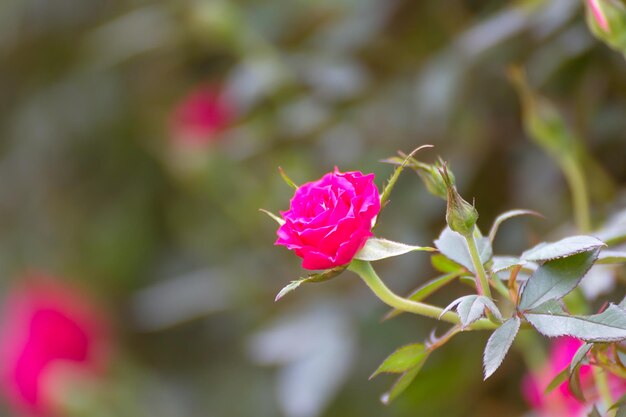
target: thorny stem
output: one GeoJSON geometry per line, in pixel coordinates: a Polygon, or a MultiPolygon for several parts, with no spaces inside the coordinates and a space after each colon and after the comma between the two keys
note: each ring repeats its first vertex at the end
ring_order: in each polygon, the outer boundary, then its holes
{"type": "MultiPolygon", "coordinates": [[[[592,366],[595,382],[601,399],[605,405],[607,410],[612,406],[614,402],[610,389],[608,382],[606,371],[602,368],[597,366],[592,366]]],[[[611,417],[614,416],[614,412],[608,412],[607,417],[611,417]]]]}
{"type": "Polygon", "coordinates": [[[453,336],[463,330],[459,325],[456,325],[451,328],[443,335],[441,337],[437,338],[433,336],[433,340],[427,344],[428,350],[433,351],[442,346],[450,340],[453,336]]]}
{"type": "MultiPolygon", "coordinates": [[[[382,281],[376,273],[369,262],[353,260],[348,269],[359,275],[360,277],[378,298],[386,304],[393,308],[407,312],[445,321],[454,324],[460,324],[460,319],[458,315],[452,312],[448,312],[442,314],[444,310],[442,308],[425,303],[413,301],[399,296],[392,292],[382,281]]],[[[494,329],[498,327],[497,324],[485,319],[481,319],[466,328],[466,330],[479,330],[494,329]]]]}

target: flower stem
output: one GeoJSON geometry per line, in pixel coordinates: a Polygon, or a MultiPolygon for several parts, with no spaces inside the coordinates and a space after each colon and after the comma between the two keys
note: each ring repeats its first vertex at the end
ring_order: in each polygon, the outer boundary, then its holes
{"type": "Polygon", "coordinates": [[[494,289],[504,297],[505,299],[510,300],[510,297],[508,289],[502,282],[498,276],[494,273],[491,278],[491,282],[494,289]]]}
{"type": "MultiPolygon", "coordinates": [[[[413,301],[399,296],[392,292],[382,281],[376,273],[369,262],[357,260],[353,260],[348,269],[359,275],[360,277],[378,298],[386,304],[395,309],[449,322],[455,324],[459,324],[460,320],[458,315],[452,312],[447,312],[442,315],[444,309],[429,304],[413,301]]],[[[482,318],[467,328],[473,330],[496,329],[498,325],[482,318]]]]}
{"type": "MultiPolygon", "coordinates": [[[[561,167],[568,182],[572,194],[574,215],[577,227],[581,232],[586,233],[590,232],[592,228],[588,187],[584,176],[580,166],[575,158],[570,156],[561,160],[561,167]]],[[[606,371],[597,365],[592,367],[596,387],[602,401],[605,405],[607,410],[612,406],[614,402],[608,382],[606,371]]],[[[589,306],[587,300],[583,297],[578,297],[581,308],[588,310],[589,306]]],[[[614,417],[615,411],[607,411],[606,417],[614,417]]],[[[571,303],[572,298],[571,295],[569,298],[571,303]]],[[[580,291],[578,288],[578,293],[580,296],[580,291]]]]}
{"type": "MultiPolygon", "coordinates": [[[[610,389],[608,382],[607,375],[605,370],[597,366],[592,366],[595,381],[596,389],[597,387],[600,397],[605,405],[607,410],[612,406],[614,402],[610,389]]],[[[606,415],[609,416],[614,416],[613,412],[606,415]]]]}
{"type": "Polygon", "coordinates": [[[469,251],[476,273],[475,279],[476,281],[476,287],[479,294],[491,298],[491,293],[488,280],[486,274],[484,267],[481,260],[477,249],[476,242],[474,234],[470,234],[469,236],[465,236],[467,243],[469,251]]]}
{"type": "Polygon", "coordinates": [[[592,228],[591,223],[588,189],[584,176],[577,161],[572,156],[561,160],[561,166],[570,188],[572,194],[574,214],[577,227],[581,232],[586,233],[590,232],[592,228]]]}

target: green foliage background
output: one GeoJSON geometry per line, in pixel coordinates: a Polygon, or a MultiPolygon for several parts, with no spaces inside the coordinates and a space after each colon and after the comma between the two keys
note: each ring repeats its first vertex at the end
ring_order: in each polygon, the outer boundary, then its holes
{"type": "MultiPolygon", "coordinates": [[[[626,64],[623,57],[592,38],[585,23],[583,5],[571,0],[500,2],[496,1],[254,0],[226,1],[4,0],[0,5],[0,273],[3,288],[32,268],[83,283],[107,304],[119,330],[119,359],[111,381],[136,387],[130,400],[139,410],[133,415],[242,417],[389,416],[518,416],[527,411],[518,389],[525,365],[514,351],[488,383],[481,380],[481,354],[487,334],[461,335],[431,358],[407,394],[387,408],[377,400],[392,378],[366,381],[379,362],[398,345],[426,339],[432,322],[405,316],[380,325],[385,310],[350,273],[326,284],[305,286],[275,305],[272,300],[281,287],[301,274],[297,257],[272,245],[276,226],[257,209],[286,210],[291,193],[277,172],[281,165],[298,184],[318,178],[333,167],[375,172],[380,186],[392,169],[378,160],[429,142],[437,147],[420,155],[433,161],[438,154],[451,161],[461,193],[476,203],[484,229],[500,211],[519,207],[543,212],[547,221],[521,220],[505,225],[496,243],[500,253],[522,251],[550,231],[567,226],[572,218],[568,189],[556,165],[522,132],[519,100],[506,75],[509,65],[525,67],[531,84],[557,104],[585,145],[596,223],[624,205],[626,174],[626,64]],[[208,82],[223,84],[238,96],[243,110],[236,124],[196,158],[178,154],[168,135],[168,116],[179,100],[196,85],[208,82]],[[322,352],[324,358],[303,370],[293,365],[322,352]]],[[[428,246],[444,225],[445,203],[429,195],[415,174],[402,176],[377,229],[390,239],[428,246]]],[[[397,292],[405,292],[435,275],[425,254],[416,253],[382,263],[381,274],[397,292]]],[[[461,294],[460,288],[441,296],[441,305],[461,294]]]]}

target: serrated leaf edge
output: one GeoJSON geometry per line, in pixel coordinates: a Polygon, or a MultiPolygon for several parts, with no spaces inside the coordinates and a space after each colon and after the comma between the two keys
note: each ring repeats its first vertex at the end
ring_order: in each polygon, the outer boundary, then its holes
{"type": "Polygon", "coordinates": [[[507,354],[518,332],[521,325],[521,321],[519,317],[513,316],[492,333],[485,347],[483,355],[483,366],[484,380],[488,379],[501,365],[507,354]],[[515,322],[515,329],[512,333],[509,343],[504,350],[504,353],[501,358],[499,362],[491,369],[487,369],[487,351],[496,333],[511,321],[515,322]]]}

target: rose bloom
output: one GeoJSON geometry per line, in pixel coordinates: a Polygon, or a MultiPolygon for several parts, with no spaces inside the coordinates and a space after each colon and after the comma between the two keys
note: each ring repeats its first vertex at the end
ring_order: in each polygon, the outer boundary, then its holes
{"type": "Polygon", "coordinates": [[[373,235],[371,231],[373,221],[381,209],[379,192],[374,182],[374,174],[365,175],[359,171],[342,173],[336,167],[334,172],[326,174],[319,180],[302,185],[296,191],[290,203],[290,209],[281,213],[285,222],[277,231],[278,238],[275,244],[285,246],[303,259],[302,268],[315,270],[331,268],[349,263],[365,243],[367,239],[373,235]]]}
{"type": "Polygon", "coordinates": [[[84,294],[48,278],[35,277],[12,289],[5,300],[0,331],[0,388],[12,406],[20,415],[37,416],[62,416],[59,406],[63,401],[62,390],[66,383],[78,383],[85,378],[91,378],[104,371],[108,356],[108,328],[101,314],[84,294]]]}
{"type": "Polygon", "coordinates": [[[192,91],[180,101],[172,113],[170,120],[170,135],[173,142],[178,145],[193,147],[202,147],[216,140],[221,132],[231,125],[235,117],[235,112],[233,107],[228,101],[219,86],[201,86],[192,91]]]}
{"type": "MultiPolygon", "coordinates": [[[[547,363],[539,373],[526,375],[522,384],[522,391],[525,398],[539,417],[586,417],[594,402],[598,401],[599,397],[594,388],[594,380],[591,366],[587,365],[581,366],[580,371],[581,385],[588,403],[582,403],[577,400],[569,389],[568,382],[566,381],[546,395],[545,390],[554,377],[569,365],[576,352],[583,342],[571,337],[563,337],[555,340],[552,345],[547,363]]],[[[626,381],[608,372],[608,382],[614,398],[618,398],[626,392],[626,381]]]]}

